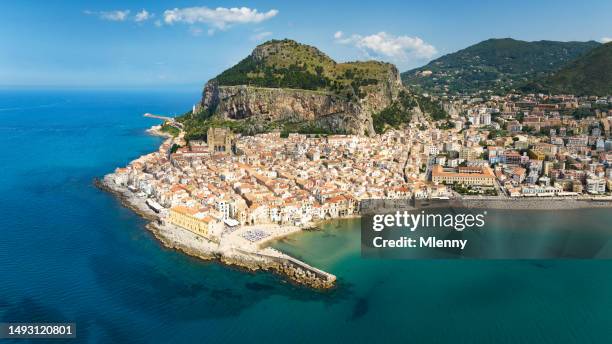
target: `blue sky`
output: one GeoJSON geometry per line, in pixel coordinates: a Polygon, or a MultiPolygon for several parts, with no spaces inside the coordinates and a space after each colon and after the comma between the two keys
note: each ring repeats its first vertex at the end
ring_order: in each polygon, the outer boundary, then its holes
{"type": "Polygon", "coordinates": [[[401,71],[420,66],[432,59],[489,38],[509,37],[526,40],[602,40],[612,37],[612,1],[571,2],[567,1],[437,1],[418,2],[398,1],[316,1],[174,1],[170,2],[120,1],[17,1],[2,4],[0,15],[0,86],[109,87],[200,87],[207,80],[246,56],[259,43],[272,38],[289,38],[316,46],[338,61],[365,59],[379,59],[395,63],[401,71]]]}

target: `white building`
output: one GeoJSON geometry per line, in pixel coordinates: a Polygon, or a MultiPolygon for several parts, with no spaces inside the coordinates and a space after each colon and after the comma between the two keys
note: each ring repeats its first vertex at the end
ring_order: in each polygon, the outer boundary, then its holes
{"type": "Polygon", "coordinates": [[[605,193],[605,189],[606,185],[605,179],[601,178],[595,178],[597,177],[593,178],[589,178],[586,180],[586,184],[587,192],[591,194],[601,194],[605,193]]]}

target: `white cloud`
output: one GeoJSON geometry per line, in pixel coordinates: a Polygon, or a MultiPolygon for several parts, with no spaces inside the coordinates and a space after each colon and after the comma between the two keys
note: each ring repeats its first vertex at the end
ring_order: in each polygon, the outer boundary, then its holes
{"type": "Polygon", "coordinates": [[[436,48],[432,45],[427,43],[418,37],[402,36],[396,36],[382,32],[365,36],[355,34],[345,38],[343,32],[339,31],[334,34],[335,41],[340,44],[350,44],[361,50],[367,57],[385,58],[396,61],[406,61],[412,59],[428,59],[434,56],[437,52],[436,48]]]}
{"type": "Polygon", "coordinates": [[[255,34],[250,37],[252,41],[260,41],[272,35],[272,32],[264,31],[266,32],[259,32],[255,34]]]}
{"type": "Polygon", "coordinates": [[[612,37],[604,37],[599,40],[603,43],[605,43],[612,42],[612,37]]]}
{"type": "Polygon", "coordinates": [[[187,8],[177,8],[164,11],[164,22],[167,24],[182,23],[191,24],[202,23],[210,26],[210,30],[213,34],[216,29],[223,30],[234,24],[239,24],[258,23],[270,19],[278,14],[278,10],[274,9],[264,12],[259,12],[258,10],[245,7],[237,8],[227,8],[219,7],[212,9],[205,7],[189,7],[187,8]]]}
{"type": "MultiPolygon", "coordinates": [[[[212,35],[218,30],[225,30],[237,24],[255,24],[260,23],[276,16],[280,12],[274,8],[266,12],[260,12],[256,9],[252,9],[247,7],[233,8],[218,7],[214,9],[202,6],[203,7],[192,7],[168,9],[163,12],[163,17],[158,19],[156,15],[144,9],[136,12],[131,17],[130,10],[97,11],[83,10],[83,14],[96,16],[103,20],[123,22],[129,20],[140,24],[150,20],[155,19],[152,24],[157,27],[161,27],[165,24],[170,25],[177,23],[188,24],[190,33],[196,36],[200,35],[206,30],[207,35],[212,35]],[[198,24],[208,26],[205,29],[195,26],[198,24]]],[[[259,32],[250,37],[253,40],[260,40],[272,34],[269,32],[259,32]]]]}
{"type": "Polygon", "coordinates": [[[114,11],[105,11],[99,12],[99,14],[100,18],[104,20],[115,21],[124,21],[128,18],[130,11],[131,10],[116,10],[114,11]]]}
{"type": "Polygon", "coordinates": [[[102,11],[97,12],[99,11],[84,10],[83,13],[87,15],[95,15],[99,17],[101,19],[111,21],[124,21],[129,18],[128,17],[130,12],[130,10],[124,10],[102,11]]]}
{"type": "Polygon", "coordinates": [[[136,14],[134,17],[134,21],[137,22],[142,22],[148,20],[153,17],[153,14],[144,9],[143,8],[140,12],[136,13],[136,14]]]}

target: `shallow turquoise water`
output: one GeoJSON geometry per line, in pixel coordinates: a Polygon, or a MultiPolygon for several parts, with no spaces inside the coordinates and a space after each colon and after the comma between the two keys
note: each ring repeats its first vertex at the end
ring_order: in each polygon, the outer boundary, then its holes
{"type": "MultiPolygon", "coordinates": [[[[609,291],[612,284],[609,273],[612,267],[611,261],[556,261],[396,260],[362,259],[359,251],[360,239],[359,220],[345,220],[332,222],[322,226],[322,231],[299,234],[276,244],[277,248],[298,256],[339,276],[340,282],[349,297],[339,305],[340,312],[334,326],[338,331],[349,334],[355,340],[408,340],[416,342],[549,343],[608,342],[612,336],[610,314],[612,307],[609,291]]],[[[611,215],[604,210],[588,210],[589,215],[600,215],[609,220],[611,215]]],[[[538,216],[534,213],[521,213],[522,216],[538,216]]]]}
{"type": "MultiPolygon", "coordinates": [[[[359,221],[347,220],[328,223],[322,231],[299,234],[275,245],[339,276],[339,286],[331,292],[317,292],[292,285],[269,273],[252,274],[208,262],[202,262],[164,248],[144,229],[144,221],[120,205],[115,199],[93,187],[91,181],[142,154],[156,149],[160,139],[146,135],[144,129],[157,122],[141,117],[144,112],[172,113],[185,111],[199,97],[198,92],[4,91],[0,93],[0,167],[0,321],[76,321],[78,342],[207,343],[244,342],[371,342],[376,341],[482,343],[571,343],[610,342],[612,338],[612,262],[449,261],[363,260],[359,251],[359,221]]],[[[610,223],[610,211],[600,210],[589,215],[610,223]]]]}

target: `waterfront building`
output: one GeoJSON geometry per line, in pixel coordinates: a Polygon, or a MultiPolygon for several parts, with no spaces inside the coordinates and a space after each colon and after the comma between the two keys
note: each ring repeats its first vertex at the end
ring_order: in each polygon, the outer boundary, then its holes
{"type": "Polygon", "coordinates": [[[553,186],[530,185],[521,187],[521,194],[524,196],[541,196],[539,197],[548,196],[554,196],[558,194],[563,191],[562,188],[553,186]]]}
{"type": "Polygon", "coordinates": [[[572,183],[572,192],[578,193],[582,193],[583,191],[583,187],[582,183],[578,180],[573,180],[572,183]]]}
{"type": "Polygon", "coordinates": [[[125,168],[118,168],[115,170],[114,179],[114,183],[118,185],[124,186],[127,185],[129,179],[128,170],[125,168]]]}
{"type": "Polygon", "coordinates": [[[605,179],[603,178],[591,177],[592,178],[587,178],[586,183],[586,188],[588,193],[593,194],[600,194],[605,193],[606,185],[605,179]]]}
{"type": "Polygon", "coordinates": [[[466,185],[493,186],[495,182],[495,175],[489,166],[458,167],[457,169],[445,169],[440,165],[435,165],[432,170],[432,181],[435,183],[445,183],[449,184],[458,183],[466,185]]]}
{"type": "Polygon", "coordinates": [[[209,214],[198,209],[184,206],[176,206],[171,208],[170,208],[168,220],[172,224],[190,231],[196,234],[209,238],[217,231],[221,223],[209,215],[209,214]]]}

